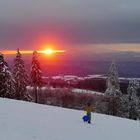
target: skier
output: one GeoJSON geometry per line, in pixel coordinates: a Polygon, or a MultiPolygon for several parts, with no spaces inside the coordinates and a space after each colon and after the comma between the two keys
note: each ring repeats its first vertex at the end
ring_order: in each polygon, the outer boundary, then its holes
{"type": "Polygon", "coordinates": [[[87,103],[87,104],[84,109],[86,111],[88,119],[88,123],[91,123],[91,116],[92,108],[90,103],[87,103]]]}

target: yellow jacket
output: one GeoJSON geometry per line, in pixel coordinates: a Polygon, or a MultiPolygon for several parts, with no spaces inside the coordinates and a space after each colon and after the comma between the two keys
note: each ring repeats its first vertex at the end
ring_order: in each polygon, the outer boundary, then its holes
{"type": "Polygon", "coordinates": [[[91,113],[92,111],[92,107],[90,106],[86,106],[84,109],[84,111],[88,112],[86,113],[91,113]]]}

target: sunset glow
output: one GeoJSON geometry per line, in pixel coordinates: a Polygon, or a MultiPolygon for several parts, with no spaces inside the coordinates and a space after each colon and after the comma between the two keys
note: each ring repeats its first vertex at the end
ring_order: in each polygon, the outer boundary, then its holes
{"type": "MultiPolygon", "coordinates": [[[[44,50],[37,50],[38,53],[40,53],[48,55],[55,53],[63,53],[67,51],[63,50],[56,50],[50,49],[46,49],[44,50]]],[[[4,51],[0,51],[1,53],[6,54],[16,54],[17,52],[17,50],[2,50],[4,51]]],[[[21,50],[21,52],[20,50],[21,54],[32,54],[33,52],[33,50],[21,50]]]]}
{"type": "MultiPolygon", "coordinates": [[[[17,50],[3,50],[1,51],[0,52],[2,52],[4,54],[16,54],[17,52],[17,50]]],[[[21,54],[32,54],[33,52],[33,50],[24,50],[19,52],[23,53],[21,54]]]]}
{"type": "Polygon", "coordinates": [[[43,52],[46,54],[52,54],[53,52],[53,50],[51,49],[47,49],[43,52]]]}
{"type": "Polygon", "coordinates": [[[46,49],[42,51],[38,51],[38,53],[43,53],[49,55],[50,55],[54,53],[63,53],[67,51],[63,50],[54,50],[49,48],[47,49],[46,49]]]}

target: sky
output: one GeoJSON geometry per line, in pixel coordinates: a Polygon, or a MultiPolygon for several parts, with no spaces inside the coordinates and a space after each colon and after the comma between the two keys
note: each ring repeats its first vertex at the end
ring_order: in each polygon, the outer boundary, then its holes
{"type": "Polygon", "coordinates": [[[17,49],[17,48],[30,50],[35,49],[41,49],[42,45],[46,43],[52,44],[58,49],[73,50],[81,52],[103,52],[126,51],[140,51],[140,15],[139,17],[140,9],[140,0],[75,0],[0,0],[0,49],[17,49]]]}

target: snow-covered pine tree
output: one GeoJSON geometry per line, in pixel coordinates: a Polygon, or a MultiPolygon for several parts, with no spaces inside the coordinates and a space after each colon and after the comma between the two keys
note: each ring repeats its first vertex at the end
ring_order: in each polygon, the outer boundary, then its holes
{"type": "Polygon", "coordinates": [[[15,81],[13,77],[11,71],[10,73],[10,69],[8,65],[4,59],[4,58],[3,54],[0,54],[0,96],[6,98],[4,97],[9,98],[15,98],[15,84],[14,86],[15,81]]]}
{"type": "MultiPolygon", "coordinates": [[[[118,72],[116,65],[113,61],[111,65],[112,66],[110,66],[107,80],[107,89],[113,89],[114,87],[115,90],[119,90],[120,91],[119,81],[118,72]]],[[[114,95],[114,93],[112,92],[106,92],[107,95],[114,95]]]]}
{"type": "Polygon", "coordinates": [[[15,82],[16,98],[16,99],[21,100],[25,100],[30,101],[31,99],[30,95],[28,95],[26,91],[26,87],[28,83],[28,76],[26,72],[24,62],[22,58],[22,56],[18,48],[17,52],[16,57],[14,61],[14,69],[13,71],[15,82]]]}
{"type": "Polygon", "coordinates": [[[131,79],[129,82],[129,85],[127,89],[128,97],[128,105],[129,117],[130,119],[134,119],[134,120],[138,119],[139,115],[138,117],[139,114],[139,110],[138,107],[139,103],[137,93],[138,86],[137,85],[137,81],[135,79],[131,79]]]}
{"type": "Polygon", "coordinates": [[[38,59],[38,55],[37,51],[34,51],[33,54],[32,64],[31,69],[31,83],[33,87],[34,85],[35,91],[35,101],[37,104],[38,100],[38,96],[37,89],[41,87],[43,83],[42,76],[42,72],[40,66],[39,60],[38,59]]]}
{"type": "Polygon", "coordinates": [[[107,83],[107,88],[105,92],[106,97],[107,95],[108,101],[108,114],[116,116],[121,116],[122,112],[121,113],[122,104],[121,106],[122,102],[122,94],[120,90],[119,81],[118,73],[116,65],[113,61],[110,67],[108,75],[106,85],[107,83]]]}

